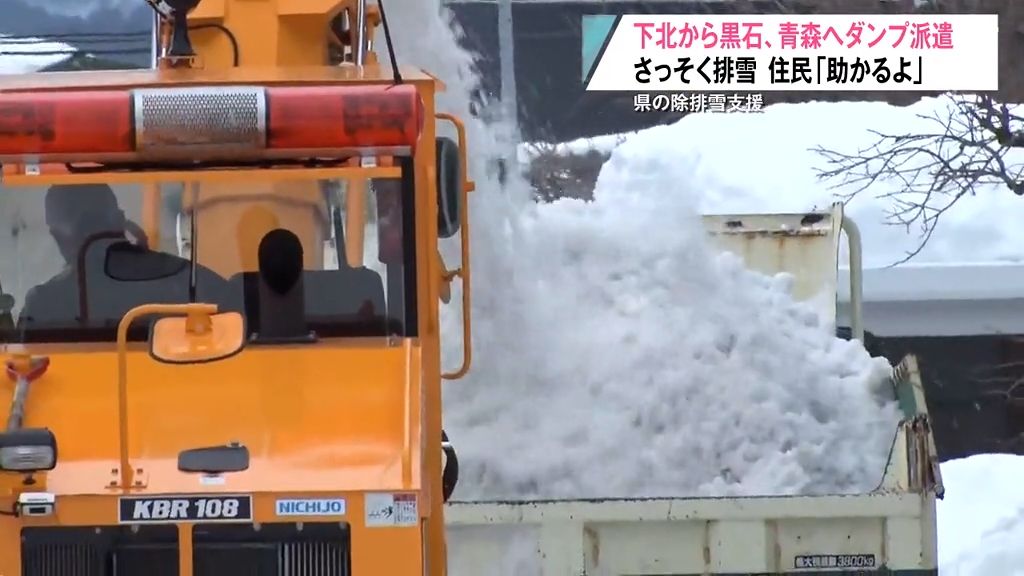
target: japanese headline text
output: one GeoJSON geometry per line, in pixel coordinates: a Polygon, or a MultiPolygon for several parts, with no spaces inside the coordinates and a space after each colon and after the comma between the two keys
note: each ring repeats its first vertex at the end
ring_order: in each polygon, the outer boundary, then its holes
{"type": "Polygon", "coordinates": [[[587,90],[719,92],[806,91],[989,91],[998,89],[998,17],[994,15],[897,14],[875,15],[785,15],[625,15],[616,20],[587,79],[587,90]]]}

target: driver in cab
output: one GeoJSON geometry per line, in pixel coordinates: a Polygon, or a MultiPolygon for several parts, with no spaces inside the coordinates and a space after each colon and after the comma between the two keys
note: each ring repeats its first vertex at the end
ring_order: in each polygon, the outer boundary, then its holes
{"type": "MultiPolygon", "coordinates": [[[[45,199],[45,221],[64,261],[64,269],[51,279],[29,290],[17,325],[23,338],[30,337],[33,329],[52,329],[85,327],[114,328],[126,312],[136,306],[147,303],[185,303],[190,300],[191,266],[189,260],[173,255],[151,250],[141,229],[126,218],[112,189],[104,184],[54,185],[48,189],[45,199]],[[138,241],[133,246],[128,239],[129,231],[138,241]]],[[[196,286],[220,303],[224,281],[220,276],[204,267],[196,266],[196,286]]]]}

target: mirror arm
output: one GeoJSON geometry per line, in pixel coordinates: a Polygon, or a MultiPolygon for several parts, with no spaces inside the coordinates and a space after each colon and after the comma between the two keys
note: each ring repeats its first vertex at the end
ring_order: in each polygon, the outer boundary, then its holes
{"type": "Polygon", "coordinates": [[[128,329],[137,318],[152,314],[181,315],[211,315],[217,313],[218,307],[212,304],[144,304],[131,309],[120,319],[117,334],[118,388],[118,400],[120,475],[122,489],[132,489],[136,470],[130,465],[128,434],[129,436],[127,390],[127,341],[128,329]]]}
{"type": "MultiPolygon", "coordinates": [[[[456,276],[460,277],[462,286],[463,357],[461,368],[455,372],[442,374],[442,378],[449,380],[462,378],[469,371],[472,359],[471,295],[470,254],[469,240],[470,236],[468,210],[468,194],[475,189],[475,185],[468,177],[468,165],[467,142],[465,126],[458,118],[453,115],[445,113],[437,113],[436,118],[448,120],[454,124],[457,131],[463,182],[460,191],[460,199],[461,207],[459,216],[460,222],[461,267],[453,271],[444,270],[443,277],[448,284],[456,276]]],[[[442,194],[439,189],[437,193],[442,194]]]]}

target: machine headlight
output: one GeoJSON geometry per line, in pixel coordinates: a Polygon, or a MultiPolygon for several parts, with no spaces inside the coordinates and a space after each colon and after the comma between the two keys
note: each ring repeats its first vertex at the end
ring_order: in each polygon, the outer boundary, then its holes
{"type": "Polygon", "coordinates": [[[0,433],[0,470],[15,472],[35,472],[52,470],[56,466],[57,456],[57,449],[55,437],[49,429],[22,429],[0,433]]]}

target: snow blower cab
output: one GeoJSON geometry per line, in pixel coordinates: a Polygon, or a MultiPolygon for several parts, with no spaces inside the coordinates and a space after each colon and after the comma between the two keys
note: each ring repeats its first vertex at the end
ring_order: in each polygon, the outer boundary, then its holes
{"type": "Polygon", "coordinates": [[[443,505],[453,486],[445,467],[441,422],[439,302],[456,275],[466,284],[468,269],[447,270],[438,253],[438,239],[463,233],[463,263],[468,263],[465,132],[459,119],[434,111],[439,82],[419,70],[381,67],[365,58],[370,35],[351,26],[384,14],[362,3],[223,0],[196,6],[195,0],[157,5],[154,69],[128,72],[38,73],[0,78],[0,198],[17,223],[0,234],[4,246],[2,331],[8,383],[0,395],[0,574],[25,576],[202,575],[405,576],[446,573],[443,505]],[[436,136],[442,120],[454,125],[455,139],[436,136]]]}

